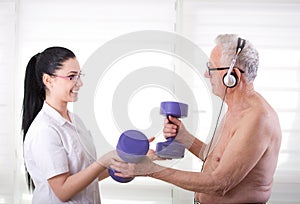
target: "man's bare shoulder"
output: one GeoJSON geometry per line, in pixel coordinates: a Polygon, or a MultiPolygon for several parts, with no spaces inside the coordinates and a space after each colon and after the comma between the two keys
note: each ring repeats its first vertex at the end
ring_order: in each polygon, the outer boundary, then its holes
{"type": "Polygon", "coordinates": [[[276,112],[273,108],[261,95],[257,94],[257,96],[249,100],[251,101],[250,106],[246,109],[245,110],[242,117],[241,118],[240,123],[240,127],[243,128],[247,128],[247,130],[253,129],[257,134],[263,137],[280,137],[281,133],[280,124],[278,116],[276,112]]]}
{"type": "Polygon", "coordinates": [[[246,114],[243,115],[248,119],[252,119],[250,118],[256,119],[260,119],[265,120],[265,119],[269,120],[273,118],[277,119],[278,117],[276,112],[273,108],[267,101],[264,97],[257,93],[256,92],[255,96],[250,98],[249,101],[249,105],[245,110],[246,114]]]}

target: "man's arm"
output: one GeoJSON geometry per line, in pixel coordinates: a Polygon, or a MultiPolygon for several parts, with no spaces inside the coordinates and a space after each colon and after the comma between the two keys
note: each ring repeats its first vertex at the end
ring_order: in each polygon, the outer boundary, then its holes
{"type": "Polygon", "coordinates": [[[160,171],[157,171],[150,175],[150,176],[173,184],[183,188],[197,192],[210,193],[218,195],[223,195],[241,182],[258,162],[266,150],[270,141],[270,137],[267,132],[270,126],[267,117],[256,115],[257,116],[250,115],[250,117],[244,119],[243,127],[240,127],[233,135],[222,156],[218,166],[211,174],[201,173],[185,172],[173,169],[167,168],[160,171]]]}
{"type": "Polygon", "coordinates": [[[190,191],[199,192],[221,196],[226,194],[227,192],[240,183],[255,166],[266,150],[269,143],[270,137],[264,134],[267,130],[269,125],[260,116],[247,119],[242,127],[234,133],[223,154],[217,168],[211,173],[205,173],[183,171],[164,167],[154,163],[146,159],[143,163],[133,164],[129,164],[116,161],[112,161],[112,167],[123,173],[117,174],[120,176],[138,176],[145,175],[174,184],[175,185],[190,191]]]}
{"type": "Polygon", "coordinates": [[[166,138],[171,137],[175,137],[175,140],[179,142],[185,146],[185,148],[189,150],[190,152],[203,161],[204,159],[204,151],[207,145],[188,132],[182,122],[176,118],[171,116],[169,116],[169,120],[165,119],[164,123],[164,127],[163,131],[164,135],[166,138]]]}
{"type": "Polygon", "coordinates": [[[217,168],[213,171],[213,176],[220,181],[221,186],[220,191],[221,195],[223,195],[240,183],[257,164],[263,155],[266,151],[270,143],[271,137],[268,131],[271,127],[270,121],[268,117],[262,113],[256,112],[243,119],[239,122],[243,125],[239,127],[233,135],[224,152],[217,168]]]}

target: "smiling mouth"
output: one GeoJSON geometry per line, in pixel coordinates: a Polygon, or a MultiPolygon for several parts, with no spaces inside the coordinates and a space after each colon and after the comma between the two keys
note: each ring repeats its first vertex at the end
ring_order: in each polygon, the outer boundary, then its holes
{"type": "Polygon", "coordinates": [[[78,94],[79,90],[73,90],[70,92],[77,94],[78,94]]]}

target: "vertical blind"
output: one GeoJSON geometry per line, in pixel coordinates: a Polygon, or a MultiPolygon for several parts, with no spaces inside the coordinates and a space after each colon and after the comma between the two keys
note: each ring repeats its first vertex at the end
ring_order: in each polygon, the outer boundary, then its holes
{"type": "Polygon", "coordinates": [[[0,203],[13,203],[14,186],[14,182],[16,175],[16,171],[13,170],[16,168],[15,141],[15,130],[14,132],[15,125],[14,94],[13,90],[14,90],[15,61],[15,5],[14,1],[0,1],[0,73],[1,71],[0,80],[0,139],[1,143],[0,148],[0,203]]]}

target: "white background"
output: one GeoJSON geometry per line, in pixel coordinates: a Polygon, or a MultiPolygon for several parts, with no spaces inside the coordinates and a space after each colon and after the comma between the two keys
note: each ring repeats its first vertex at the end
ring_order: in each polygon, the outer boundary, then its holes
{"type": "MultiPolygon", "coordinates": [[[[260,68],[255,84],[256,89],[266,98],[279,114],[283,135],[282,146],[272,196],[269,203],[300,203],[300,151],[298,147],[300,128],[300,82],[300,0],[256,0],[246,1],[172,0],[112,0],[108,1],[90,0],[0,0],[0,128],[0,203],[30,203],[30,195],[26,190],[22,152],[21,117],[21,112],[24,74],[26,65],[31,56],[42,51],[47,47],[57,45],[67,47],[74,51],[82,65],[95,50],[106,42],[125,33],[142,30],[160,30],[178,33],[190,39],[205,51],[208,56],[213,44],[213,39],[220,33],[235,33],[251,41],[256,46],[260,53],[260,68]]],[[[114,182],[109,179],[101,184],[101,195],[103,204],[116,203],[120,201],[124,203],[164,204],[171,203],[191,203],[193,194],[168,184],[150,179],[139,178],[126,185],[114,182]]],[[[197,170],[201,164],[190,155],[186,155],[185,159],[178,162],[175,168],[182,168],[190,170],[197,170]]],[[[185,76],[190,78],[193,90],[198,91],[197,83],[192,76],[185,76]]],[[[198,113],[209,119],[210,111],[203,109],[198,113]]],[[[205,132],[209,126],[201,124],[205,132]]],[[[108,88],[108,92],[113,91],[108,88]]]]}

